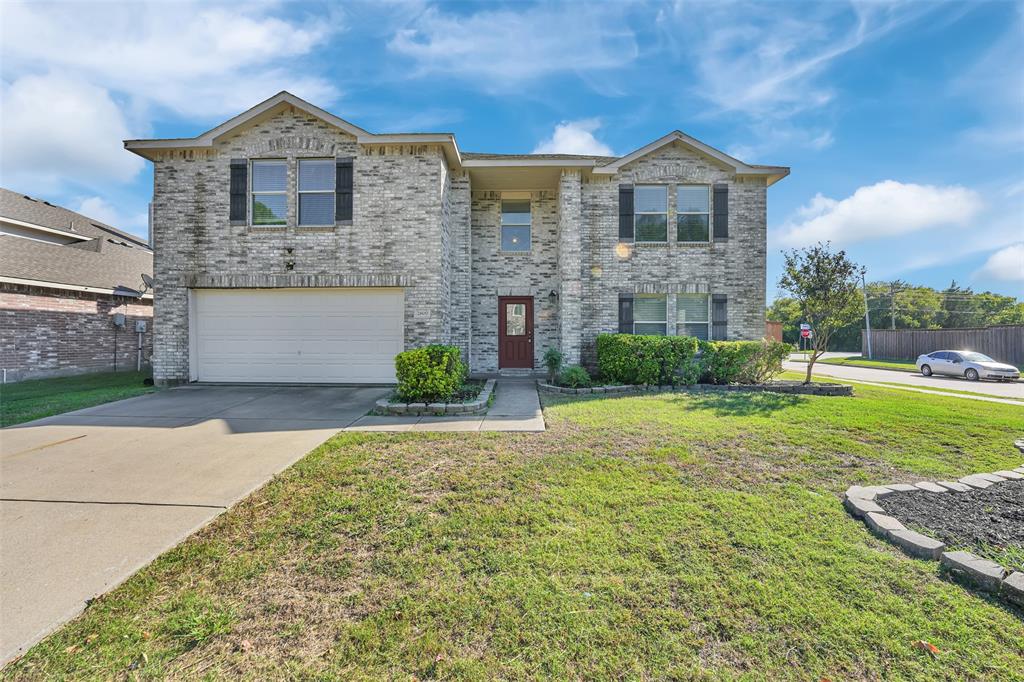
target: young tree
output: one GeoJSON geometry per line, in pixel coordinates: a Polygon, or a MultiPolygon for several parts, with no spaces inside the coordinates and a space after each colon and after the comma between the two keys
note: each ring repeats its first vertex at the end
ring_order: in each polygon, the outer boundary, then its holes
{"type": "Polygon", "coordinates": [[[798,301],[804,320],[810,325],[813,332],[812,351],[809,357],[805,383],[810,383],[814,364],[826,349],[833,334],[836,330],[852,323],[864,311],[860,288],[860,268],[846,256],[845,251],[833,252],[827,242],[802,249],[784,252],[785,268],[777,285],[798,301]]]}

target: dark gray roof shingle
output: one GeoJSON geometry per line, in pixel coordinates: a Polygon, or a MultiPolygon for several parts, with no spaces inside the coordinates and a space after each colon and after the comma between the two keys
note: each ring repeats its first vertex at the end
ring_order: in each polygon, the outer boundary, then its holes
{"type": "Polygon", "coordinates": [[[0,188],[0,216],[45,227],[74,232],[93,240],[64,245],[9,235],[0,235],[0,276],[12,278],[100,289],[113,289],[119,285],[139,290],[143,288],[142,274],[153,275],[153,255],[144,240],[78,213],[0,188]]]}

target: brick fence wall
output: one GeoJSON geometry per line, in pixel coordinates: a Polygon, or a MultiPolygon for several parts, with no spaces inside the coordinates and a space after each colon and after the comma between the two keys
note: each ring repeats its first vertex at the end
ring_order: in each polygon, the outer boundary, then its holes
{"type": "Polygon", "coordinates": [[[143,366],[148,367],[152,351],[152,305],[150,301],[137,301],[108,295],[5,284],[1,284],[0,292],[0,368],[5,369],[7,382],[29,379],[111,370],[132,370],[136,369],[138,337],[134,330],[136,320],[146,320],[147,330],[143,335],[143,366]],[[115,327],[112,318],[115,313],[125,313],[127,325],[121,329],[115,327]]]}

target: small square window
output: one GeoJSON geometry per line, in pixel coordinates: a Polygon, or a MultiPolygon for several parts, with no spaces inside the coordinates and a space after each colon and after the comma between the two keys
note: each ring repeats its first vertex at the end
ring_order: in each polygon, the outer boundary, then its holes
{"type": "Polygon", "coordinates": [[[531,247],[531,204],[529,199],[515,200],[501,200],[502,217],[501,222],[501,251],[521,252],[530,251],[531,247]]]}

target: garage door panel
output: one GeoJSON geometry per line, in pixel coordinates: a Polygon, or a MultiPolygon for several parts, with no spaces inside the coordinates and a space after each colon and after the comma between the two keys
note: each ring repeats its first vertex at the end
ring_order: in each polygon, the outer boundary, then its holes
{"type": "Polygon", "coordinates": [[[393,359],[404,347],[404,300],[402,289],[284,289],[280,290],[196,290],[194,317],[197,380],[204,381],[249,382],[360,383],[382,383],[395,381],[393,359]]]}

